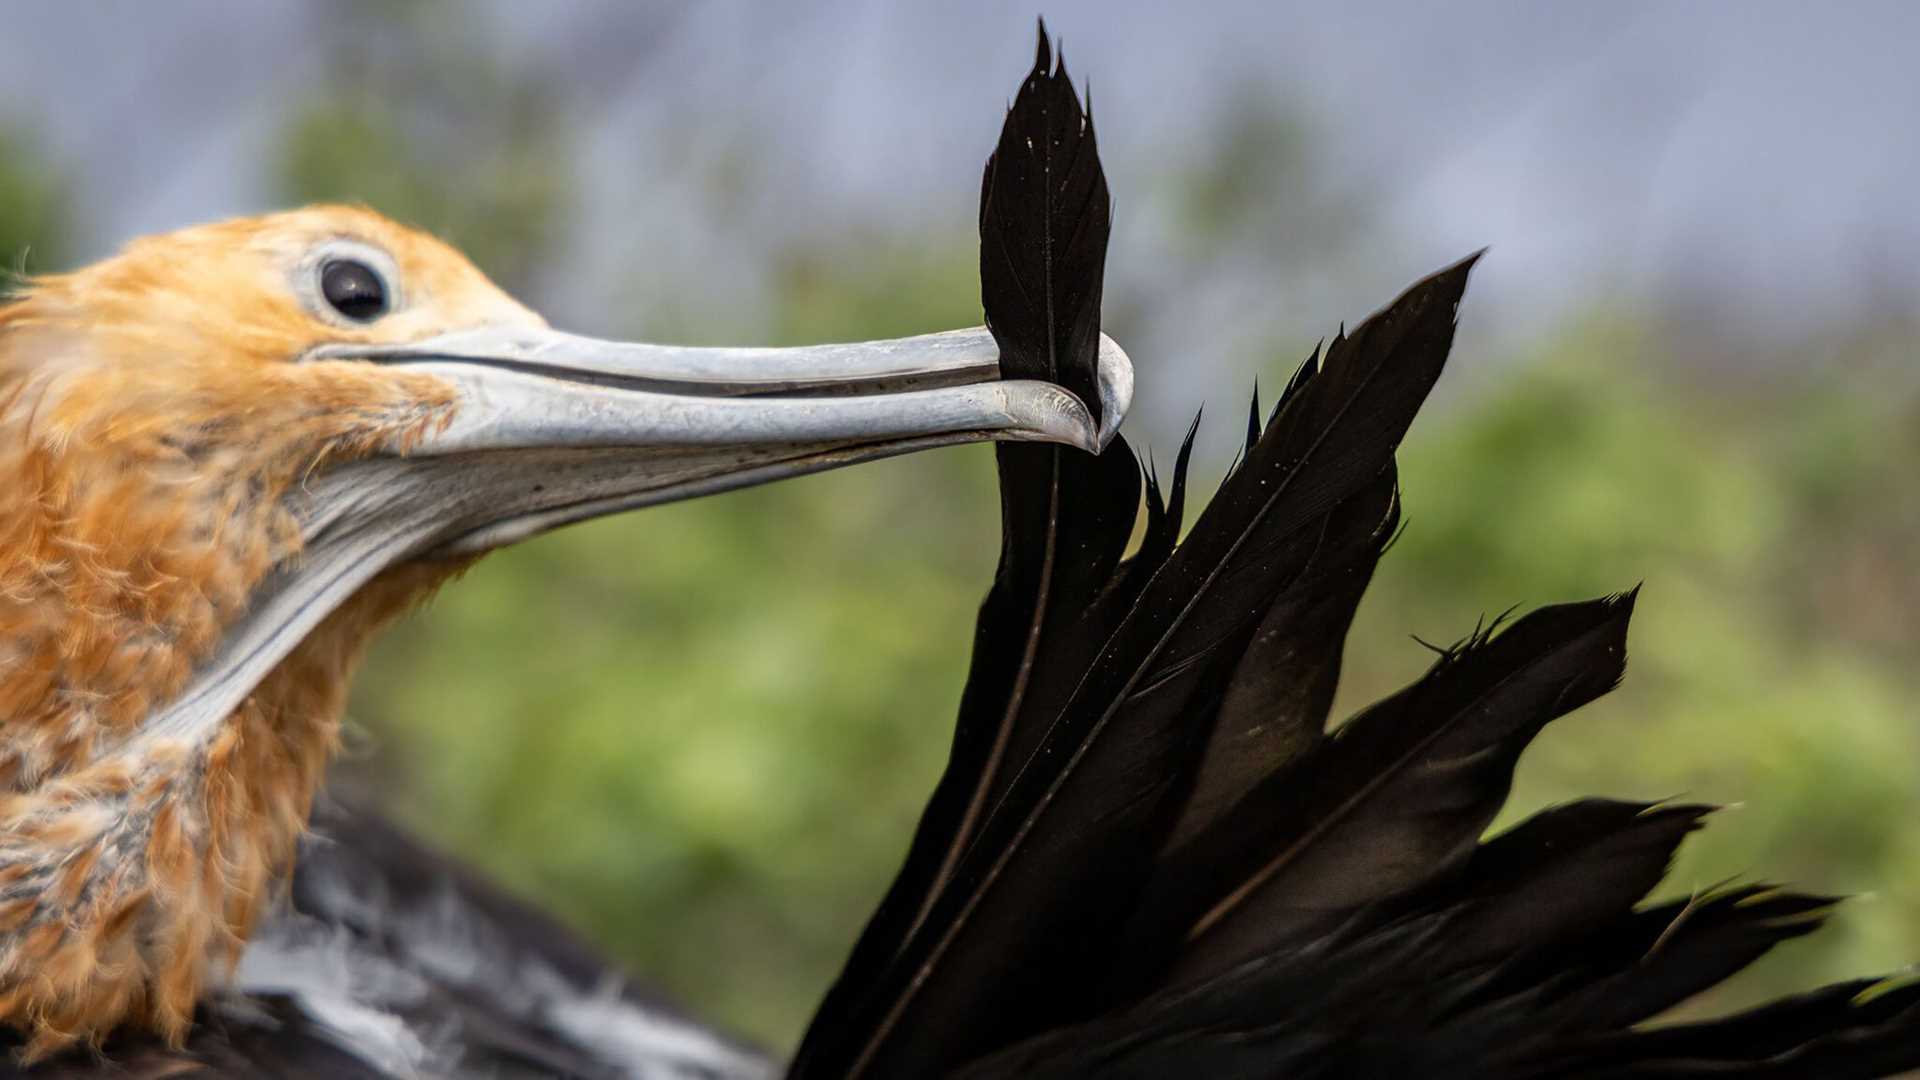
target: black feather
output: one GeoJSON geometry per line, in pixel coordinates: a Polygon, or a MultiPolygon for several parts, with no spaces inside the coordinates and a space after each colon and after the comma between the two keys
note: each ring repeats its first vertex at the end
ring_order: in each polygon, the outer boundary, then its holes
{"type": "MultiPolygon", "coordinates": [[[[834,1075],[847,1065],[846,1035],[860,1031],[856,1017],[884,1006],[870,991],[926,919],[974,837],[1046,728],[1033,718],[1057,709],[1101,639],[1100,625],[1125,609],[1119,585],[1138,571],[1115,575],[1136,514],[1141,471],[1120,439],[1098,458],[1049,446],[1002,444],[996,449],[1002,489],[1003,541],[1000,567],[977,621],[974,656],[946,771],[924,813],[904,868],[875,914],[818,1014],[795,1062],[795,1074],[834,1075]]],[[[1016,98],[983,179],[980,226],[983,307],[1000,350],[1003,376],[1052,380],[1074,391],[1095,411],[1099,308],[1110,208],[1090,118],[1082,112],[1063,64],[1055,67],[1042,23],[1036,63],[1016,98]]],[[[1179,526],[1187,453],[1183,447],[1168,507],[1162,508],[1148,547],[1171,551],[1179,526]]]]}
{"type": "Polygon", "coordinates": [[[1625,665],[1625,634],[1634,596],[1535,611],[1495,637],[1490,628],[1446,653],[1422,680],[1353,719],[1313,754],[1270,776],[1187,845],[1169,854],[1153,895],[1143,904],[1133,939],[1143,958],[1177,952],[1180,977],[1210,974],[1276,940],[1415,888],[1462,865],[1504,800],[1520,750],[1547,722],[1613,689],[1625,665]]]}
{"type": "Polygon", "coordinates": [[[1846,1080],[1890,1076],[1914,1067],[1916,1026],[1920,1026],[1920,984],[1862,980],[1833,985],[1722,1019],[1621,1032],[1564,1046],[1543,1069],[1557,1068],[1596,1080],[1633,1080],[1639,1078],[1789,1077],[1846,1080]]]}
{"type": "MultiPolygon", "coordinates": [[[[1244,447],[1215,497],[1181,540],[1191,428],[1164,493],[1155,465],[1032,447],[1002,448],[1002,565],[982,615],[951,759],[900,876],[810,1032],[795,1073],[813,1076],[1420,1076],[1705,1075],[1712,1069],[1875,1066],[1920,1064],[1920,1012],[1902,989],[1880,1007],[1838,1006],[1830,995],[1780,1006],[1777,1037],[1752,1039],[1740,1020],[1647,1033],[1640,1025],[1820,923],[1832,901],[1752,885],[1638,910],[1708,808],[1588,800],[1548,810],[1485,842],[1480,836],[1505,800],[1520,752],[1546,723],[1609,691],[1621,676],[1635,592],[1493,620],[1448,649],[1421,680],[1326,734],[1344,639],[1373,569],[1402,526],[1394,452],[1447,358],[1472,257],[1421,282],[1348,334],[1344,329],[1296,370],[1263,426],[1256,390],[1244,447]],[[1143,475],[1147,518],[1138,552],[1121,562],[1143,475]]],[[[1054,379],[1087,396],[1099,292],[1092,234],[1104,245],[1104,188],[1072,90],[1043,41],[1040,59],[1011,110],[982,193],[983,293],[1007,374],[1054,379]]]]}
{"type": "Polygon", "coordinates": [[[886,1013],[857,1059],[882,1071],[915,1072],[1074,1015],[1107,980],[1111,936],[1128,920],[1205,748],[1211,720],[1250,637],[1281,591],[1312,568],[1329,518],[1352,500],[1391,490],[1390,456],[1444,362],[1470,260],[1421,283],[1330,351],[1326,368],[1302,388],[1123,619],[978,835],[925,922],[935,931],[907,945],[877,991],[886,1013]]]}
{"type": "MultiPolygon", "coordinates": [[[[1175,549],[1184,519],[1185,499],[1192,450],[1201,418],[1197,412],[1186,433],[1176,457],[1171,484],[1163,507],[1154,497],[1147,502],[1147,520],[1139,550],[1123,563],[1101,604],[1105,613],[1122,612],[1131,607],[1148,581],[1158,571],[1175,549]]],[[[1149,494],[1158,494],[1156,484],[1149,494]]]]}
{"type": "Polygon", "coordinates": [[[1100,162],[1092,116],[1083,110],[1062,59],[1056,64],[1043,22],[1039,25],[1036,61],[1007,115],[997,148],[985,164],[980,213],[982,298],[989,326],[1001,351],[1001,371],[1006,378],[1035,378],[1057,383],[1076,393],[1098,421],[1101,411],[1095,377],[1105,256],[1111,227],[1111,198],[1100,162]]]}
{"type": "Polygon", "coordinates": [[[1243,453],[1250,457],[1262,433],[1261,413],[1259,401],[1259,389],[1257,379],[1253,388],[1249,406],[1246,435],[1243,453]]]}
{"type": "MultiPolygon", "coordinates": [[[[1558,953],[1553,972],[1535,971],[1534,977],[1559,989],[1580,987],[1562,998],[1562,1013],[1583,1028],[1600,1029],[1624,1027],[1654,1017],[1746,968],[1780,943],[1815,931],[1830,912],[1837,899],[1781,891],[1770,886],[1753,885],[1654,906],[1595,932],[1577,946],[1558,953]]],[[[1515,964],[1509,980],[1527,969],[1524,964],[1515,964]]]]}
{"type": "MultiPolygon", "coordinates": [[[[816,1075],[930,1076],[961,1066],[974,1076],[1539,1076],[1720,1067],[1920,1064],[1919,1021],[1906,999],[1840,1012],[1829,997],[1781,1007],[1792,1031],[1742,1046],[1738,1020],[1644,1040],[1637,1026],[1820,923],[1831,901],[1752,886],[1636,911],[1706,808],[1589,801],[1552,809],[1482,844],[1522,749],[1544,724],[1611,690],[1621,675],[1634,593],[1534,612],[1497,633],[1504,616],[1442,654],[1426,677],[1327,736],[1323,729],[1352,612],[1401,520],[1393,453],[1445,361],[1471,258],[1426,280],[1299,367],[1263,428],[1255,392],[1242,456],[1183,542],[1179,540],[1191,429],[1163,504],[1158,472],[1146,467],[1148,520],[1139,552],[1114,566],[1134,512],[1117,479],[1065,451],[1002,451],[1007,524],[1001,573],[984,614],[953,757],[900,880],[916,915],[850,964],[835,994],[854,1004],[817,1020],[799,1070],[816,1075]],[[1061,569],[1075,551],[1091,562],[1077,577],[1061,569]],[[940,853],[941,871],[928,886],[925,852],[940,853]],[[967,792],[964,816],[950,811],[951,791],[967,792]]],[[[1007,122],[982,198],[983,290],[1009,372],[1077,384],[1060,357],[1090,356],[1098,283],[1050,276],[1060,195],[1105,189],[1069,179],[1040,190],[1003,179],[1052,174],[1030,155],[1070,145],[1027,135],[1078,113],[1062,70],[1048,71],[1046,45],[1007,122]],[[1093,295],[1062,318],[1037,299],[1093,295]],[[1015,330],[1047,327],[1016,344],[1015,330]]],[[[1065,174],[1091,160],[1091,122],[1065,174]]]]}
{"type": "Polygon", "coordinates": [[[1218,819],[1261,781],[1319,743],[1337,685],[1345,636],[1379,556],[1396,529],[1400,510],[1391,467],[1365,492],[1328,517],[1311,563],[1273,604],[1235,666],[1194,787],[1168,843],[1181,846],[1218,819]]]}
{"type": "Polygon", "coordinates": [[[1319,373],[1322,346],[1318,343],[1309,356],[1294,372],[1276,402],[1267,422],[1271,425],[1280,413],[1305,385],[1319,373]]]}
{"type": "Polygon", "coordinates": [[[1589,799],[1543,811],[1476,848],[1456,880],[1405,901],[1405,907],[1431,910],[1457,906],[1463,909],[1453,935],[1452,948],[1463,962],[1475,962],[1575,938],[1629,911],[1661,882],[1682,839],[1698,828],[1713,808],[1695,805],[1655,805],[1600,799],[1589,799]]]}

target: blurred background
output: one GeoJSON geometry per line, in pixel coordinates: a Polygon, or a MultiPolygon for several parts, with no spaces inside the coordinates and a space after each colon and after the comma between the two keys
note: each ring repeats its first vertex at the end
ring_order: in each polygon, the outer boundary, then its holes
{"type": "MultiPolygon", "coordinates": [[[[1449,375],[1401,455],[1410,529],[1383,565],[1351,638],[1340,715],[1418,675],[1430,657],[1408,634],[1447,641],[1489,612],[1645,585],[1624,689],[1551,728],[1524,760],[1509,816],[1582,793],[1731,803],[1687,849],[1667,889],[1681,893],[1745,873],[1861,896],[1826,931],[1782,950],[1704,1008],[1920,959],[1920,490],[1912,480],[1920,444],[1920,218],[1916,7],[1785,5],[1253,4],[1213,7],[1087,1],[1045,5],[1075,75],[1088,80],[1117,208],[1105,321],[1141,369],[1129,439],[1166,460],[1203,402],[1196,483],[1209,489],[1229,462],[1251,385],[1276,389],[1315,342],[1378,307],[1415,278],[1484,245],[1449,375]]],[[[733,3],[9,4],[0,49],[0,255],[28,273],[88,262],[140,233],[318,199],[360,201],[443,234],[566,329],[683,342],[793,343],[890,335],[978,324],[976,205],[980,166],[1032,52],[1031,4],[733,3]]],[[[776,1051],[789,1048],[897,863],[945,755],[978,602],[995,562],[999,525],[990,451],[970,447],[590,524],[493,557],[378,646],[353,703],[352,762],[406,822],[554,910],[645,978],[776,1051]]]]}

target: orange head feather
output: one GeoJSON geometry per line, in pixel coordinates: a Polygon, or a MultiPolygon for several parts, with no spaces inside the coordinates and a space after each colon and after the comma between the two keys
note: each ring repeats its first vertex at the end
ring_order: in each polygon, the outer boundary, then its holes
{"type": "Polygon", "coordinates": [[[323,207],[197,227],[132,243],[120,256],[78,271],[36,279],[0,312],[0,701],[9,722],[0,731],[0,876],[1,921],[21,924],[0,945],[0,1016],[34,1033],[36,1053],[104,1033],[141,1002],[145,1019],[178,1037],[211,965],[232,960],[273,874],[285,868],[335,734],[351,662],[372,630],[458,565],[409,566],[344,607],[257,687],[201,761],[176,773],[151,754],[108,754],[156,705],[178,694],[271,569],[297,555],[302,539],[285,494],[317,468],[407,443],[448,417],[453,391],[436,376],[353,360],[299,361],[320,344],[384,345],[482,325],[544,326],[446,244],[362,209],[323,207]],[[314,262],[332,252],[382,262],[405,291],[386,318],[362,324],[332,311],[315,286],[314,262]],[[128,810],[153,828],[147,843],[127,843],[128,810]]]}

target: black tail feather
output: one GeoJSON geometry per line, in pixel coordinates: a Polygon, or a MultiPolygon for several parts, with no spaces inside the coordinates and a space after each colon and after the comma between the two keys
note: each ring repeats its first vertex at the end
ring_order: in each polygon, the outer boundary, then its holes
{"type": "Polygon", "coordinates": [[[1560,956],[1555,972],[1535,972],[1535,978],[1545,981],[1550,973],[1557,987],[1581,987],[1564,998],[1564,1010],[1583,1028],[1623,1027],[1653,1018],[1746,968],[1777,945],[1818,929],[1836,902],[1835,898],[1784,892],[1767,885],[1751,885],[1659,905],[1633,914],[1560,956]]]}
{"type": "MultiPolygon", "coordinates": [[[[1123,563],[1107,593],[1100,598],[1100,610],[1110,618],[1129,610],[1146,584],[1171,555],[1178,541],[1184,518],[1185,499],[1191,456],[1201,417],[1197,414],[1188,429],[1177,454],[1170,486],[1163,506],[1157,499],[1157,485],[1150,487],[1145,530],[1138,551],[1123,563]]],[[[1112,624],[1103,620],[1098,628],[1101,641],[1112,624]]]]}
{"type": "MultiPolygon", "coordinates": [[[[1644,1025],[1822,922],[1834,901],[1751,884],[1648,906],[1679,845],[1712,808],[1590,799],[1549,809],[1485,841],[1524,747],[1549,722],[1610,691],[1620,679],[1636,591],[1495,620],[1447,649],[1421,680],[1327,732],[1346,633],[1377,562],[1402,526],[1394,452],[1445,364],[1473,256],[1426,279],[1299,366],[1263,425],[1256,390],[1242,456],[1182,540],[1191,428],[1167,485],[1123,448],[1099,457],[1030,445],[999,450],[1005,522],[1001,567],[981,614],[951,759],[901,873],[815,1021],[793,1072],[808,1076],[1373,1076],[1871,1076],[1920,1065],[1920,989],[1847,984],[1719,1021],[1659,1028],[1644,1025]],[[1138,551],[1122,561],[1144,481],[1146,523],[1138,551]]],[[[1015,101],[985,180],[981,215],[983,295],[1007,374],[1053,379],[1089,398],[1109,206],[1092,130],[1043,34],[1039,60],[1015,101]]]]}
{"type": "MultiPolygon", "coordinates": [[[[1137,510],[1140,471],[1121,442],[1100,458],[1041,445],[1003,444],[997,447],[1004,532],[1000,567],[978,618],[973,659],[948,768],[926,809],[904,868],[865,930],[845,970],[820,1010],[794,1066],[833,1073],[839,1033],[854,1030],[864,995],[912,938],[1043,729],[1025,716],[1056,707],[1073,686],[1063,678],[1088,660],[1071,649],[1085,637],[1072,632],[1114,577],[1137,510]]],[[[1043,24],[1035,64],[1010,111],[999,147],[986,164],[981,207],[983,305],[1000,350],[1003,375],[1059,382],[1097,411],[1095,381],[1101,285],[1110,208],[1090,118],[1083,113],[1063,66],[1055,66],[1043,24]]],[[[1171,507],[1153,541],[1173,549],[1187,457],[1183,449],[1171,507]]]]}
{"type": "Polygon", "coordinates": [[[1564,1075],[1578,1075],[1596,1080],[1621,1080],[1743,1077],[1818,1080],[1866,1080],[1914,1069],[1920,1028],[1920,986],[1908,984],[1885,988],[1869,979],[1830,986],[1719,1020],[1613,1033],[1604,1038],[1566,1046],[1546,1065],[1564,1075]]]}
{"type": "Polygon", "coordinates": [[[1457,905],[1463,908],[1452,946],[1465,962],[1476,962],[1568,940],[1627,912],[1661,882],[1681,841],[1700,826],[1711,808],[1697,805],[1653,805],[1601,799],[1589,799],[1543,811],[1476,848],[1458,879],[1447,884],[1451,897],[1431,893],[1411,898],[1406,905],[1415,909],[1457,905]]]}
{"type": "Polygon", "coordinates": [[[1518,754],[1545,723],[1611,689],[1624,666],[1624,637],[1633,599],[1630,595],[1534,612],[1497,636],[1477,635],[1444,655],[1421,681],[1356,717],[1309,755],[1265,779],[1229,812],[1168,858],[1135,923],[1134,947],[1140,957],[1177,957],[1176,978],[1202,977],[1259,951],[1262,946],[1426,884],[1464,865],[1506,794],[1518,754]]]}
{"type": "Polygon", "coordinates": [[[936,931],[909,942],[877,989],[888,1015],[859,1057],[905,1072],[1075,1017],[1071,1011],[1107,982],[1111,933],[1133,917],[1134,899],[1154,874],[1158,848],[1179,812],[1233,671],[1274,600],[1314,568],[1330,523],[1357,499],[1385,510],[1392,500],[1391,453],[1441,370],[1469,264],[1465,262],[1422,283],[1331,350],[1325,367],[1301,388],[1114,630],[987,819],[924,923],[936,931]],[[931,1015],[954,1044],[927,1035],[931,1015]]]}
{"type": "Polygon", "coordinates": [[[1344,639],[1383,547],[1398,526],[1399,501],[1391,468],[1365,492],[1328,517],[1311,564],[1273,603],[1231,675],[1197,781],[1168,843],[1178,849],[1223,816],[1263,780],[1319,744],[1338,681],[1344,639]]]}

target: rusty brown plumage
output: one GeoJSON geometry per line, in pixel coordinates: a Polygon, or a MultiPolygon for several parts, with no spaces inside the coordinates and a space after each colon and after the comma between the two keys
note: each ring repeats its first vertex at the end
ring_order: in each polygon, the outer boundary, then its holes
{"type": "Polygon", "coordinates": [[[336,739],[350,674],[370,636],[464,564],[404,564],[384,574],[329,616],[260,683],[211,740],[195,746],[137,737],[141,720],[180,693],[271,569],[299,556],[302,535],[284,496],[315,468],[406,443],[450,419],[455,397],[443,381],[422,373],[352,361],[297,362],[316,344],[403,341],[481,323],[541,325],[447,245],[361,209],[324,207],[204,226],[135,242],[117,257],[72,273],[36,279],[0,311],[0,874],[0,1020],[26,1032],[33,1058],[133,1023],[179,1041],[202,991],[231,968],[293,852],[336,739]],[[343,325],[303,306],[283,268],[302,251],[332,237],[374,243],[399,262],[410,292],[407,309],[368,327],[343,325]]]}

